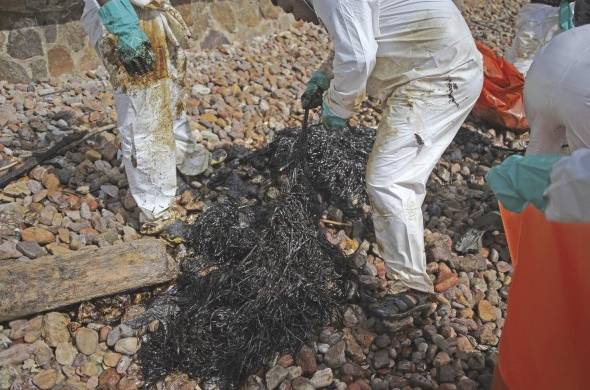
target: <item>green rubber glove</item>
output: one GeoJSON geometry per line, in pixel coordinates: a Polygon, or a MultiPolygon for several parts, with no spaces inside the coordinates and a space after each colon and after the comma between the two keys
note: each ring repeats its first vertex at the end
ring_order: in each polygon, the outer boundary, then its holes
{"type": "Polygon", "coordinates": [[[560,4],[559,15],[559,24],[562,30],[566,31],[570,29],[574,28],[573,15],[570,6],[570,2],[567,0],[562,0],[560,4]]]}
{"type": "Polygon", "coordinates": [[[155,60],[148,37],[139,26],[139,19],[134,9],[129,0],[109,0],[106,4],[101,7],[99,11],[99,16],[105,27],[109,32],[117,36],[117,51],[120,59],[129,74],[134,75],[139,75],[147,73],[153,69],[155,60]]]}
{"type": "Polygon", "coordinates": [[[554,164],[562,157],[560,156],[548,155],[531,155],[529,156],[512,156],[508,158],[501,164],[495,167],[486,175],[486,179],[498,199],[506,209],[518,213],[524,210],[529,203],[533,204],[539,211],[544,211],[547,205],[547,202],[544,195],[546,190],[550,183],[550,179],[554,164]]]}
{"type": "Polygon", "coordinates": [[[301,98],[302,105],[304,109],[313,109],[322,105],[323,97],[323,93],[328,89],[330,85],[330,81],[328,77],[322,72],[318,70],[314,72],[310,80],[307,84],[306,88],[301,98]]]}
{"type": "Polygon", "coordinates": [[[347,120],[343,118],[339,117],[332,112],[326,104],[325,101],[322,106],[323,111],[322,116],[322,123],[329,129],[342,129],[348,126],[347,120]]]}

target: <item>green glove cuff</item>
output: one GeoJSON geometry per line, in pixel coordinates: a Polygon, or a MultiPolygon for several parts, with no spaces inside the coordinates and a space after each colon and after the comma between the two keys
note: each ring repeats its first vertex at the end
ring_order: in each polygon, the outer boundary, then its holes
{"type": "Polygon", "coordinates": [[[309,82],[308,83],[308,88],[312,86],[316,86],[323,90],[324,91],[328,90],[330,86],[330,80],[323,72],[318,70],[313,73],[311,78],[309,82]]]}
{"type": "Polygon", "coordinates": [[[544,211],[547,205],[544,195],[546,190],[550,184],[550,177],[554,165],[562,156],[544,155],[532,155],[530,156],[511,156],[498,166],[493,168],[487,175],[486,179],[498,199],[506,209],[517,213],[523,211],[529,202],[540,210],[544,211]]]}
{"type": "Polygon", "coordinates": [[[574,28],[573,17],[572,10],[571,12],[570,2],[566,0],[562,0],[560,4],[559,15],[559,24],[562,30],[566,31],[570,29],[574,28]]]}
{"type": "Polygon", "coordinates": [[[322,121],[325,126],[329,129],[339,129],[346,128],[348,124],[346,119],[340,117],[334,114],[326,104],[325,101],[322,105],[323,114],[322,115],[322,121]]]}
{"type": "Polygon", "coordinates": [[[106,29],[111,33],[117,36],[118,40],[117,46],[123,56],[131,56],[150,41],[139,25],[139,19],[134,9],[129,0],[111,0],[99,9],[99,16],[106,29]]]}

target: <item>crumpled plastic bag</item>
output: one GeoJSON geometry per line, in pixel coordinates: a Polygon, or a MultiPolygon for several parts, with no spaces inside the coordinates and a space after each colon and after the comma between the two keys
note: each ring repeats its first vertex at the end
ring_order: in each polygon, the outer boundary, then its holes
{"type": "Polygon", "coordinates": [[[473,110],[473,114],[479,119],[493,126],[509,129],[515,132],[525,132],[529,127],[525,116],[523,95],[525,78],[517,68],[505,59],[499,56],[491,49],[482,43],[477,41],[477,47],[483,56],[484,70],[484,82],[481,94],[473,110]]]}
{"type": "Polygon", "coordinates": [[[505,58],[510,62],[524,75],[526,75],[536,55],[542,47],[546,45],[555,36],[573,27],[573,14],[574,2],[570,3],[566,1],[562,1],[559,7],[553,5],[533,3],[524,5],[521,9],[518,16],[515,27],[516,32],[511,45],[505,52],[505,58]]]}

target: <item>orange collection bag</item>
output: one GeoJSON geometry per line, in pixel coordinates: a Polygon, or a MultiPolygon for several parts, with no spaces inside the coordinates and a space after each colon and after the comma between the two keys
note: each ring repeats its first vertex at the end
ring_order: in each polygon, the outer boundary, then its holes
{"type": "Polygon", "coordinates": [[[503,222],[514,267],[513,281],[510,288],[507,318],[502,333],[499,358],[494,377],[493,390],[581,390],[589,389],[588,374],[590,370],[588,355],[590,348],[590,223],[560,223],[548,221],[542,212],[530,204],[523,212],[516,213],[500,207],[503,222]]]}
{"type": "Polygon", "coordinates": [[[509,129],[516,132],[523,132],[529,129],[528,123],[525,116],[523,96],[524,84],[525,79],[515,66],[503,58],[499,56],[491,49],[482,43],[477,41],[477,47],[483,56],[484,76],[483,88],[480,96],[473,110],[474,115],[481,120],[486,122],[491,125],[509,129]]]}

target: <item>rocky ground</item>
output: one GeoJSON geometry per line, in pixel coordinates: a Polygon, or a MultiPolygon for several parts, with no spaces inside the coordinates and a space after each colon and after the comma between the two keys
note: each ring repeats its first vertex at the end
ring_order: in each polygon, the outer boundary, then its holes
{"type": "MultiPolygon", "coordinates": [[[[323,329],[316,342],[291,355],[280,356],[269,369],[247,378],[246,389],[308,389],[326,387],[358,389],[472,389],[489,387],[506,308],[506,298],[511,279],[511,265],[494,198],[483,180],[488,170],[507,156],[497,146],[521,149],[527,139],[468,120],[430,178],[425,213],[428,270],[439,293],[437,309],[425,316],[390,322],[368,317],[360,306],[343,307],[344,327],[323,329]]],[[[129,192],[117,152],[120,143],[113,130],[105,130],[71,151],[33,169],[27,176],[6,185],[0,193],[0,260],[34,261],[37,257],[138,239],[138,210],[129,192]]],[[[186,103],[193,129],[211,152],[237,144],[253,149],[262,145],[280,129],[299,124],[303,113],[297,100],[307,79],[328,50],[329,39],[317,28],[299,24],[277,36],[190,55],[190,95],[186,103]]],[[[153,331],[157,324],[137,331],[119,324],[142,313],[142,304],[154,291],[142,291],[84,303],[66,310],[0,325],[0,389],[72,389],[117,388],[123,390],[139,388],[143,382],[134,356],[145,332],[153,331]]],[[[48,83],[26,84],[0,83],[0,173],[7,172],[14,162],[50,145],[63,135],[111,125],[116,117],[111,91],[103,69],[80,78],[72,76],[48,83]]],[[[510,44],[514,19],[523,0],[506,0],[464,10],[474,35],[500,52],[510,44]]],[[[363,285],[378,292],[387,286],[387,274],[376,245],[368,240],[354,240],[350,231],[339,229],[338,224],[326,224],[327,237],[345,251],[362,248],[352,260],[363,285]]],[[[223,188],[210,188],[206,185],[220,163],[181,187],[176,207],[191,220],[223,193],[223,188]]],[[[184,389],[214,386],[178,375],[169,377],[159,388],[184,389]]],[[[379,106],[369,101],[353,122],[373,126],[379,121],[379,106]]],[[[331,209],[326,218],[343,223],[341,212],[331,209]]]]}

